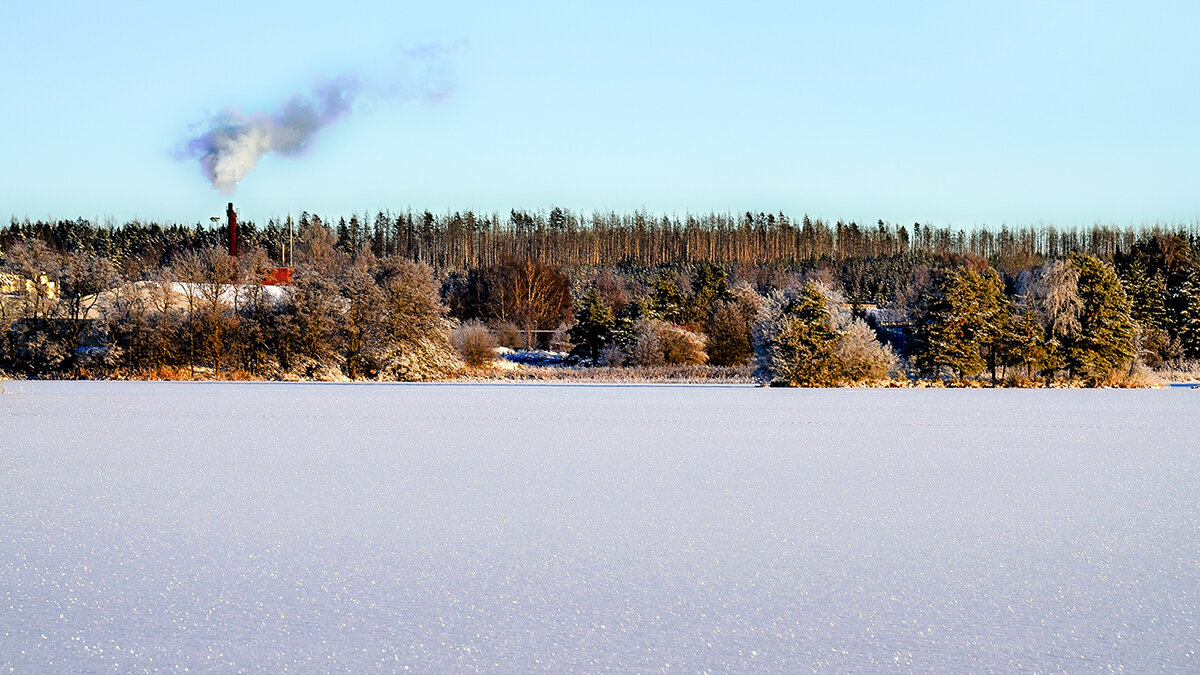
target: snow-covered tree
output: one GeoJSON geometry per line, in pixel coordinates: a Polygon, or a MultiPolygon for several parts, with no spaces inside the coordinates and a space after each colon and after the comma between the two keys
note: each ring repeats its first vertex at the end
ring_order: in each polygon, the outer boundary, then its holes
{"type": "Polygon", "coordinates": [[[1178,333],[1180,342],[1184,355],[1190,358],[1200,358],[1200,268],[1192,267],[1184,282],[1177,290],[1177,305],[1180,309],[1178,321],[1178,333]]]}
{"type": "Polygon", "coordinates": [[[841,317],[832,308],[829,295],[816,283],[808,282],[801,289],[775,292],[766,301],[755,327],[756,377],[761,381],[776,386],[830,386],[884,378],[894,361],[890,351],[874,340],[874,334],[863,322],[841,317]]]}
{"type": "Polygon", "coordinates": [[[1050,356],[1043,370],[1049,377],[1065,366],[1066,347],[1079,337],[1082,303],[1078,291],[1079,272],[1063,260],[1054,260],[1043,265],[1028,275],[1021,289],[1026,302],[1037,315],[1047,334],[1047,347],[1050,356]]]}

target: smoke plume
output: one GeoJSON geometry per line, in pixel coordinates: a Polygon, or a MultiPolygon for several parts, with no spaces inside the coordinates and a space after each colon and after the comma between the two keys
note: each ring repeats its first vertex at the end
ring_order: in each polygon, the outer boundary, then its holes
{"type": "Polygon", "coordinates": [[[283,156],[297,156],[306,150],[320,130],[350,115],[365,98],[377,100],[420,96],[432,103],[441,103],[453,90],[445,63],[450,49],[434,46],[404,52],[404,72],[391,74],[385,87],[365,87],[356,77],[346,76],[322,82],[310,92],[293,95],[277,112],[244,114],[235,109],[224,109],[205,124],[203,133],[187,140],[176,154],[182,159],[197,159],[211,186],[225,194],[233,194],[239,183],[267,153],[277,153],[283,156]]]}
{"type": "Polygon", "coordinates": [[[351,112],[358,90],[357,81],[345,77],[322,84],[311,95],[295,95],[277,113],[258,113],[245,115],[233,110],[225,110],[212,119],[209,130],[187,142],[183,153],[185,157],[197,158],[212,187],[226,194],[232,194],[241,180],[255,167],[262,156],[270,152],[291,156],[303,152],[320,129],[333,123],[351,112]]]}

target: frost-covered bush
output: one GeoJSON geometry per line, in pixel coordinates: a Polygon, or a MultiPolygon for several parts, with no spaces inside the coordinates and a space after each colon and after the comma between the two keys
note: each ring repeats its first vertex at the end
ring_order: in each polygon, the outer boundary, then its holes
{"type": "Polygon", "coordinates": [[[460,356],[467,365],[478,367],[490,364],[495,358],[495,352],[496,342],[490,330],[479,321],[469,321],[454,329],[452,333],[452,341],[460,356]]]}
{"type": "Polygon", "coordinates": [[[642,319],[635,325],[635,336],[628,360],[635,366],[648,367],[666,364],[671,365],[681,365],[685,364],[698,365],[703,364],[708,360],[704,348],[705,344],[703,336],[676,325],[655,319],[642,319]]]}
{"type": "Polygon", "coordinates": [[[389,258],[379,271],[384,305],[384,325],[386,340],[380,355],[381,366],[378,374],[379,378],[411,381],[435,379],[447,376],[461,369],[462,364],[451,342],[449,321],[446,307],[441,303],[431,270],[428,266],[389,258]]]}
{"type": "Polygon", "coordinates": [[[690,364],[697,365],[704,364],[707,360],[704,336],[675,325],[663,323],[659,325],[658,336],[662,349],[663,359],[666,364],[690,364]]]}
{"type": "Polygon", "coordinates": [[[526,348],[525,341],[518,326],[514,323],[510,321],[500,321],[494,325],[494,336],[499,345],[506,348],[515,350],[526,348]]]}
{"type": "Polygon", "coordinates": [[[635,366],[648,367],[660,365],[664,363],[663,351],[657,327],[660,322],[650,319],[641,319],[635,326],[634,340],[628,360],[635,366]]]}
{"type": "Polygon", "coordinates": [[[549,340],[549,348],[554,351],[571,352],[574,347],[570,334],[570,327],[565,323],[561,323],[556,327],[549,340]]]}
{"type": "Polygon", "coordinates": [[[463,364],[447,343],[439,339],[422,338],[404,345],[404,349],[396,349],[389,352],[380,375],[380,379],[400,381],[424,381],[445,378],[460,370],[463,364]]]}
{"type": "Polygon", "coordinates": [[[853,319],[840,333],[837,345],[837,354],[842,366],[846,380],[850,382],[874,381],[885,380],[897,365],[896,354],[889,348],[878,341],[874,332],[862,319],[853,319]]]}
{"type": "Polygon", "coordinates": [[[608,345],[601,351],[599,359],[600,365],[612,367],[620,367],[625,365],[630,360],[628,355],[625,352],[618,344],[613,343],[608,345]]]}

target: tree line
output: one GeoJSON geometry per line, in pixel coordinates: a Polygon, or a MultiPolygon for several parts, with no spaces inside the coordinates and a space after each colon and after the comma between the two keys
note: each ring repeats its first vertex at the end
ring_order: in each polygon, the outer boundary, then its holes
{"type": "Polygon", "coordinates": [[[674,218],[594,213],[590,220],[555,208],[549,214],[514,212],[507,218],[431,214],[324,219],[304,212],[297,220],[240,225],[241,256],[224,254],[224,228],[138,223],[96,225],[86,221],[14,222],[0,232],[0,269],[12,280],[52,279],[53,289],[34,282],[6,293],[0,302],[0,370],[27,376],[161,375],[416,379],[441,378],[490,361],[496,346],[569,350],[574,364],[650,368],[683,364],[753,369],[760,380],[777,384],[842,384],[887,378],[1025,384],[1065,381],[1099,384],[1127,378],[1139,368],[1200,358],[1200,287],[1194,227],[962,230],[878,223],[872,227],[760,214],[674,218]],[[263,286],[268,269],[285,264],[296,269],[289,287],[263,286]]]}
{"type": "MultiPolygon", "coordinates": [[[[294,218],[272,218],[262,227],[251,221],[241,223],[238,234],[277,260],[286,259],[289,234],[312,225],[333,231],[340,249],[356,252],[366,247],[378,258],[396,256],[439,269],[469,269],[487,267],[512,258],[532,259],[563,267],[638,266],[649,267],[667,264],[714,263],[724,265],[800,265],[818,262],[954,255],[986,258],[1003,273],[1014,273],[1045,260],[1083,252],[1107,261],[1153,242],[1185,241],[1194,248],[1200,237],[1200,223],[1125,228],[1101,225],[1082,228],[1042,226],[967,229],[917,224],[835,222],[761,212],[677,216],[610,212],[577,213],[555,207],[548,212],[515,210],[508,214],[381,212],[332,219],[305,212],[294,218]]],[[[13,220],[0,233],[0,249],[21,240],[39,239],[60,250],[86,249],[106,256],[121,264],[157,264],[181,251],[221,244],[224,230],[200,222],[192,225],[135,221],[94,223],[86,219],[46,221],[13,220]]]]}

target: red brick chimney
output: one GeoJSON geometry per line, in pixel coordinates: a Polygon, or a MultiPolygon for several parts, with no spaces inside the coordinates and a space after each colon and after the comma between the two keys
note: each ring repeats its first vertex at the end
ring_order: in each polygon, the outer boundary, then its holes
{"type": "Polygon", "coordinates": [[[227,208],[228,230],[228,236],[229,254],[233,257],[237,257],[237,216],[231,201],[227,208]]]}

